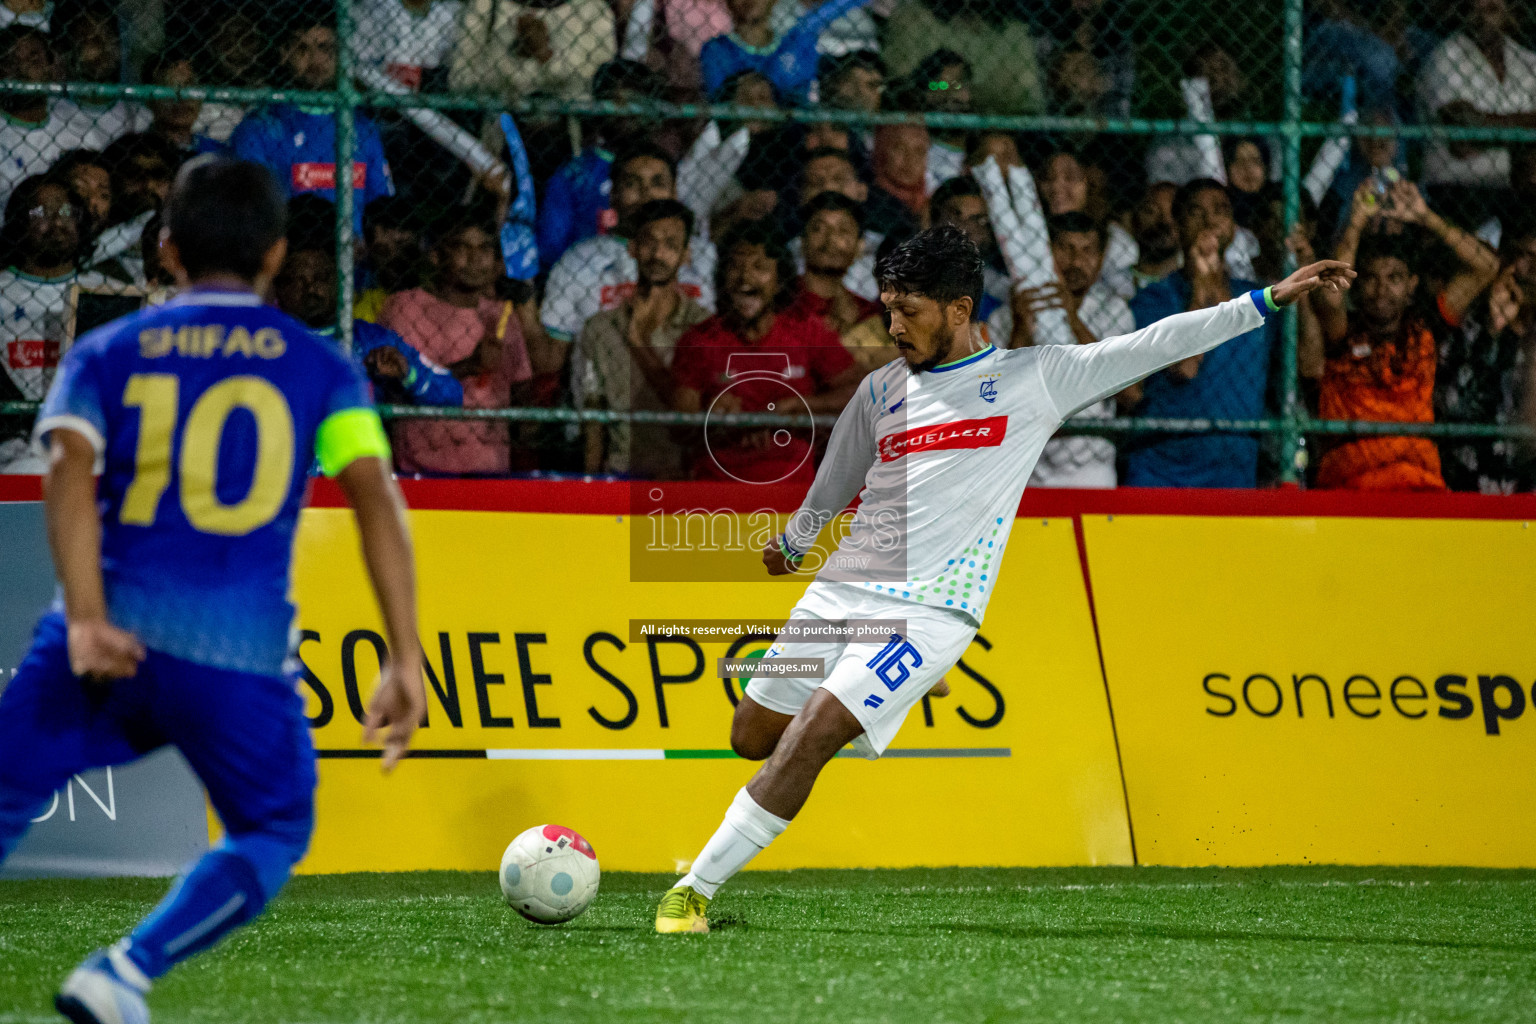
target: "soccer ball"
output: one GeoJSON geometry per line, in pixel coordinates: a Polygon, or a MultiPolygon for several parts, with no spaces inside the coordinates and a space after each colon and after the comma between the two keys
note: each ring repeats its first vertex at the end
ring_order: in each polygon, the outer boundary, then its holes
{"type": "Polygon", "coordinates": [[[531,828],[517,836],[506,849],[501,862],[499,876],[501,888],[508,905],[529,920],[543,924],[558,924],[572,920],[585,911],[598,889],[600,874],[598,861],[590,843],[575,831],[563,826],[548,824],[531,828]]]}

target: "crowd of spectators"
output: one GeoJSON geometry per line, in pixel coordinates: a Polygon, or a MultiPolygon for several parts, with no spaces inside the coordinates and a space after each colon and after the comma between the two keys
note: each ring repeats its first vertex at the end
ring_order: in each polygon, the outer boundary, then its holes
{"type": "MultiPolygon", "coordinates": [[[[619,411],[838,413],[865,372],[895,357],[872,276],[877,253],[929,224],[954,223],[978,243],[989,263],[977,325],[997,347],[1094,343],[1279,278],[1288,259],[1345,258],[1361,273],[1352,297],[1315,296],[1299,310],[1299,379],[1310,416],[1333,420],[1515,424],[1524,417],[1536,344],[1536,145],[1409,141],[1393,130],[1411,122],[1536,130],[1536,55],[1507,0],[1471,0],[1454,14],[1415,0],[1309,0],[1301,76],[1309,118],[1357,120],[1382,134],[1306,144],[1301,223],[1284,231],[1279,137],[974,131],[912,119],[878,124],[662,117],[657,103],[719,102],[774,111],[815,106],[846,112],[1275,120],[1278,49],[1211,32],[1213,4],[1181,0],[1177,64],[1144,41],[1153,16],[1128,0],[355,0],[353,54],[363,89],[617,103],[646,112],[573,117],[525,113],[510,140],[499,117],[472,111],[358,110],[352,174],[356,244],[354,351],[384,403],[476,408],[562,406],[619,411]],[[993,167],[1003,177],[1025,170],[1040,216],[1003,219],[983,180],[993,167]],[[537,273],[509,276],[514,246],[536,247],[537,273]],[[1048,253],[1044,279],[1017,264],[1015,252],[1048,253]],[[521,186],[534,197],[525,223],[515,223],[521,186]]],[[[114,291],[160,302],[171,285],[157,264],[158,209],[180,164],[203,153],[225,153],[269,166],[290,196],[289,256],[269,299],[322,333],[337,333],[335,115],[303,103],[99,100],[0,90],[0,400],[39,401],[74,330],[76,294],[114,291]]],[[[340,47],[329,4],[73,0],[0,0],[0,60],[11,80],[331,90],[340,47]]],[[[423,475],[606,474],[652,479],[806,480],[814,472],[816,440],[761,427],[714,432],[642,422],[547,424],[490,419],[402,418],[391,423],[399,471],[423,475]]],[[[1034,486],[1257,487],[1281,475],[1270,434],[1195,432],[1055,439],[1033,477],[1034,486]]],[[[1319,488],[1513,490],[1536,489],[1536,458],[1506,439],[1317,438],[1306,479],[1319,488]]],[[[1255,420],[1278,415],[1283,388],[1278,321],[1084,410],[1084,417],[1255,420]]],[[[0,419],[0,472],[36,472],[22,419],[0,419]]]]}

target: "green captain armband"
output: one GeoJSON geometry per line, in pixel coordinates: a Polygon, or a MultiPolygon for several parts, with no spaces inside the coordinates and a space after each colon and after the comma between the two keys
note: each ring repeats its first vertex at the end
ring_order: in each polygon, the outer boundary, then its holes
{"type": "Polygon", "coordinates": [[[335,477],[358,458],[376,456],[389,463],[391,452],[389,443],[377,411],[371,408],[350,408],[333,413],[321,423],[316,436],[315,451],[322,471],[326,477],[335,477]]]}

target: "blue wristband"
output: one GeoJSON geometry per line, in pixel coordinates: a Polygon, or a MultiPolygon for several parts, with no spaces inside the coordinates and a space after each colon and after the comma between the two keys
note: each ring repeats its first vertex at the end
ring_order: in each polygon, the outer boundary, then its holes
{"type": "Polygon", "coordinates": [[[794,561],[803,560],[804,555],[795,551],[788,543],[784,535],[782,533],[778,539],[781,552],[787,560],[794,561]]]}
{"type": "Polygon", "coordinates": [[[1255,289],[1249,292],[1250,299],[1261,314],[1266,316],[1271,313],[1279,311],[1281,307],[1275,303],[1272,294],[1273,290],[1272,286],[1261,289],[1255,289]]]}

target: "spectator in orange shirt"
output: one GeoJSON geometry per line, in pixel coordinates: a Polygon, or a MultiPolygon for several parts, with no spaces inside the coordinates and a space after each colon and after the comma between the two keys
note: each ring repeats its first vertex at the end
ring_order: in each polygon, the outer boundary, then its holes
{"type": "MultiPolygon", "coordinates": [[[[1379,202],[1366,181],[1357,192],[1350,221],[1335,258],[1358,265],[1357,308],[1348,314],[1342,297],[1311,300],[1320,324],[1325,359],[1319,390],[1319,414],[1322,419],[1433,423],[1433,397],[1438,350],[1437,333],[1458,325],[1467,309],[1498,273],[1498,260],[1483,244],[1430,211],[1413,183],[1402,180],[1379,202]],[[1442,291],[1429,302],[1420,304],[1416,254],[1426,248],[1426,234],[1435,236],[1455,253],[1461,264],[1442,291]],[[1361,236],[1368,226],[1373,229],[1362,244],[1361,236]]],[[[1428,437],[1364,437],[1340,443],[1323,454],[1316,479],[1319,487],[1365,490],[1444,490],[1438,448],[1428,437]]]]}

